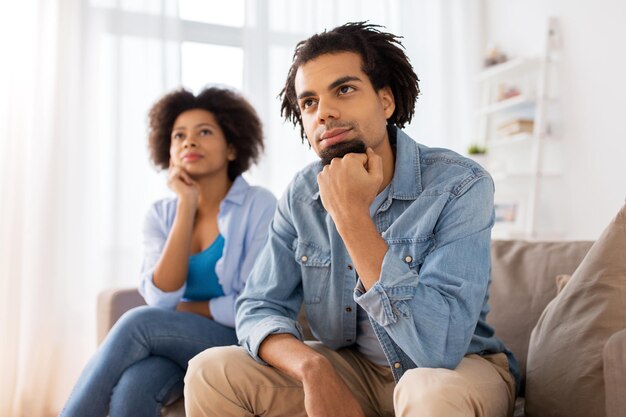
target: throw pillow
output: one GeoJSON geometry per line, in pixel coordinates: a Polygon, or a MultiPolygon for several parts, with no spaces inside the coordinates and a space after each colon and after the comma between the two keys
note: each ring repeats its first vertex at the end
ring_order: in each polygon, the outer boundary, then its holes
{"type": "Polygon", "coordinates": [[[527,365],[526,386],[526,415],[530,417],[585,417],[605,415],[605,397],[602,354],[604,345],[611,335],[626,327],[626,206],[624,206],[591,249],[558,296],[548,304],[531,335],[527,365]]]}
{"type": "Polygon", "coordinates": [[[594,242],[583,241],[579,242],[564,241],[554,242],[532,242],[517,240],[493,240],[492,245],[492,281],[489,293],[490,312],[487,317],[488,323],[494,327],[496,336],[514,353],[521,370],[520,395],[524,396],[526,362],[530,335],[533,329],[546,306],[557,294],[555,278],[558,274],[572,274],[580,264],[594,242]]]}

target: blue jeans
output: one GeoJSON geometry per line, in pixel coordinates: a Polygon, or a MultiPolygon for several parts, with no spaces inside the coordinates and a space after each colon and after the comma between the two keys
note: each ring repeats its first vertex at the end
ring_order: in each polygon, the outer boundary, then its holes
{"type": "Polygon", "coordinates": [[[101,346],[83,371],[60,417],[113,417],[158,417],[162,406],[168,404],[181,397],[183,392],[183,379],[189,360],[197,354],[211,347],[237,344],[235,330],[195,314],[179,312],[144,306],[133,309],[124,314],[114,326],[101,346]]]}

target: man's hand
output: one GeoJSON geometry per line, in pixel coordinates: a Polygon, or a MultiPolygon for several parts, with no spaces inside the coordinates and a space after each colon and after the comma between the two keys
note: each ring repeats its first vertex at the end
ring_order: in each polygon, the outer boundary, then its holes
{"type": "Polygon", "coordinates": [[[211,314],[208,301],[182,301],[177,304],[176,311],[193,313],[207,318],[212,319],[212,314],[211,314]]]}
{"type": "Polygon", "coordinates": [[[360,154],[348,154],[341,158],[333,159],[330,165],[325,166],[322,172],[317,177],[322,203],[332,218],[354,264],[365,289],[369,290],[379,279],[383,260],[388,248],[386,243],[381,237],[370,215],[369,208],[379,192],[383,182],[383,165],[381,157],[368,147],[366,155],[360,154]]]}
{"type": "Polygon", "coordinates": [[[355,397],[337,373],[329,360],[309,346],[297,339],[292,334],[274,334],[268,336],[259,347],[259,356],[269,364],[295,379],[302,382],[305,396],[305,409],[309,417],[364,417],[364,413],[355,397]]]}
{"type": "Polygon", "coordinates": [[[364,417],[364,413],[360,405],[352,393],[343,381],[337,374],[332,366],[328,361],[324,360],[321,366],[307,373],[303,381],[303,385],[305,398],[305,409],[309,417],[325,417],[329,416],[338,417],[364,417]]]}
{"type": "Polygon", "coordinates": [[[379,191],[383,181],[383,173],[382,158],[369,147],[366,154],[349,153],[342,158],[336,158],[319,173],[317,179],[320,191],[320,197],[325,208],[336,223],[351,216],[356,212],[360,214],[366,214],[369,218],[369,208],[379,191]]]}

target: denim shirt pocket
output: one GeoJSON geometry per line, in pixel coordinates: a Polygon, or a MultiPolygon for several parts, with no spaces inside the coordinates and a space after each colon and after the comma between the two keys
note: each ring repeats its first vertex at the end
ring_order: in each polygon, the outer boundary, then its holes
{"type": "MultiPolygon", "coordinates": [[[[401,238],[389,239],[386,240],[389,248],[389,255],[405,264],[418,276],[422,265],[426,257],[434,248],[434,235],[422,237],[401,238]]],[[[400,316],[406,318],[410,317],[412,314],[411,308],[407,301],[413,299],[417,283],[417,277],[414,282],[410,278],[411,275],[407,275],[404,279],[395,283],[392,287],[388,288],[388,293],[391,300],[391,306],[395,313],[400,316]],[[407,277],[410,281],[405,281],[407,277]]]]}
{"type": "Polygon", "coordinates": [[[319,303],[324,292],[326,291],[330,277],[330,268],[331,264],[330,249],[325,249],[319,245],[312,242],[304,241],[298,241],[296,244],[295,259],[301,266],[304,301],[305,304],[315,304],[319,303]]]}
{"type": "Polygon", "coordinates": [[[390,251],[393,256],[401,260],[413,270],[419,273],[419,270],[426,257],[434,248],[434,235],[421,237],[401,238],[387,239],[386,241],[390,251]]]}

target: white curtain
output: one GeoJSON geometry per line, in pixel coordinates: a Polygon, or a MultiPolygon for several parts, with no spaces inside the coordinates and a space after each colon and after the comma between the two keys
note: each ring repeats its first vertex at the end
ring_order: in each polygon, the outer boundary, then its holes
{"type": "MultiPolygon", "coordinates": [[[[98,292],[107,287],[136,285],[140,258],[141,226],[148,204],[167,193],[164,178],[149,165],[146,147],[146,113],[153,102],[164,93],[179,86],[184,78],[181,61],[182,41],[196,41],[204,35],[178,18],[178,2],[169,0],[24,0],[0,5],[0,145],[0,413],[2,417],[45,417],[57,415],[83,366],[95,349],[95,302],[98,292]]],[[[462,149],[471,139],[471,78],[478,61],[474,50],[479,1],[445,0],[329,1],[245,0],[245,25],[239,32],[224,28],[228,41],[243,47],[243,91],[259,111],[266,130],[266,154],[260,165],[248,174],[249,181],[266,186],[279,196],[295,172],[316,156],[300,142],[299,131],[282,122],[277,95],[282,87],[296,42],[313,33],[348,21],[369,20],[405,37],[404,44],[420,78],[423,94],[418,102],[416,118],[407,131],[424,144],[462,149]]],[[[223,2],[208,2],[219,8],[223,2]]]]}
{"type": "Polygon", "coordinates": [[[57,415],[80,371],[95,348],[95,301],[98,292],[104,288],[131,282],[138,268],[124,249],[141,241],[138,232],[146,202],[163,193],[162,178],[156,175],[147,162],[145,132],[146,109],[162,92],[179,85],[178,43],[162,40],[158,34],[176,31],[176,20],[167,20],[168,15],[177,16],[177,4],[173,2],[135,4],[152,8],[155,18],[146,22],[118,19],[116,7],[98,7],[80,0],[26,0],[0,6],[0,50],[3,60],[0,70],[0,196],[0,339],[0,415],[4,417],[44,417],[57,415]],[[153,37],[116,36],[120,25],[152,24],[153,37]],[[142,207],[128,213],[123,210],[132,204],[142,207]],[[138,238],[128,243],[127,236],[134,231],[138,238]]]}
{"type": "Polygon", "coordinates": [[[1,365],[0,414],[8,416],[52,416],[56,396],[70,381],[55,378],[65,375],[64,360],[75,351],[66,347],[84,343],[80,315],[85,306],[84,300],[92,296],[75,276],[96,280],[99,261],[92,252],[83,250],[97,234],[92,232],[91,217],[97,214],[94,208],[97,198],[92,192],[92,173],[90,167],[95,151],[85,139],[85,115],[73,111],[86,104],[80,92],[82,87],[80,30],[82,9],[79,2],[26,1],[3,6],[0,38],[3,61],[0,78],[2,107],[0,126],[1,149],[0,178],[1,211],[0,268],[2,290],[0,296],[2,342],[0,356],[1,365]]]}

